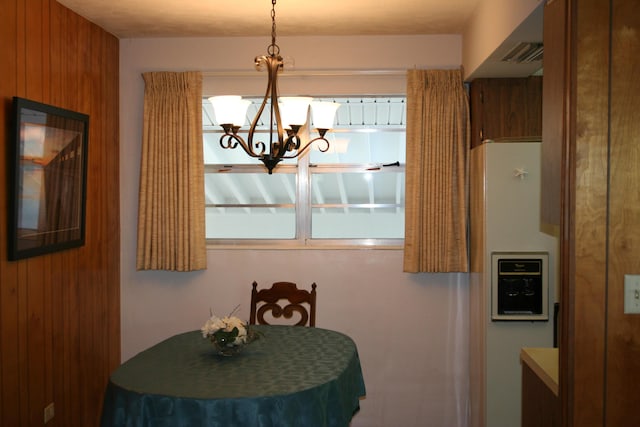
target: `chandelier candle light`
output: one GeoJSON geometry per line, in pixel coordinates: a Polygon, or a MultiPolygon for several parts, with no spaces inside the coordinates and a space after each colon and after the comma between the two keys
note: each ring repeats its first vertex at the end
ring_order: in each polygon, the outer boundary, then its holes
{"type": "Polygon", "coordinates": [[[248,155],[262,161],[270,174],[282,159],[295,158],[304,154],[314,142],[324,141],[324,144],[316,145],[320,151],[325,152],[329,149],[329,142],[324,136],[333,126],[336,111],[340,104],[331,102],[315,102],[309,97],[278,97],[277,75],[283,68],[283,59],[280,55],[280,50],[276,42],[275,8],[276,0],[272,0],[272,9],[271,13],[272,23],[271,44],[267,50],[268,55],[259,56],[254,59],[257,70],[268,69],[268,83],[265,95],[260,107],[250,126],[246,142],[238,133],[241,127],[245,124],[246,114],[250,101],[244,100],[239,96],[217,96],[209,98],[217,120],[224,132],[220,139],[220,146],[225,149],[233,149],[240,145],[248,155]],[[257,124],[268,102],[270,106],[270,128],[268,145],[262,141],[254,142],[257,124]],[[312,119],[319,136],[302,145],[298,133],[307,121],[309,107],[311,107],[312,119]]]}

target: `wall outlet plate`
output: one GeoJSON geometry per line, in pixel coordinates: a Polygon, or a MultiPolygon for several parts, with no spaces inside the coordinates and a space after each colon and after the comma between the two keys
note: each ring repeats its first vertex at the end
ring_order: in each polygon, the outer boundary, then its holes
{"type": "Polygon", "coordinates": [[[632,275],[628,274],[624,276],[624,314],[640,314],[640,275],[632,275]]]}
{"type": "Polygon", "coordinates": [[[54,417],[55,413],[55,407],[53,402],[52,402],[44,408],[44,421],[45,425],[47,423],[54,417]]]}

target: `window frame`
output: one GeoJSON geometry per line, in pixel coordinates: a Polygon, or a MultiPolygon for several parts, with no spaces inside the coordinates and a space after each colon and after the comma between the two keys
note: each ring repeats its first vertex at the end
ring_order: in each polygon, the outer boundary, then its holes
{"type": "MultiPolygon", "coordinates": [[[[310,164],[310,152],[296,159],[297,164],[280,164],[273,170],[273,174],[286,173],[295,175],[296,197],[295,204],[206,204],[204,208],[221,207],[293,207],[295,212],[295,237],[279,239],[257,238],[206,238],[206,243],[209,248],[245,249],[249,248],[288,249],[400,249],[404,247],[404,238],[348,238],[344,239],[312,238],[312,211],[314,207],[343,207],[343,204],[312,204],[311,175],[346,172],[351,173],[384,173],[383,170],[405,173],[405,163],[400,163],[392,166],[393,170],[386,169],[386,165],[370,163],[346,164],[310,164]]],[[[263,163],[249,164],[204,164],[204,173],[218,173],[222,170],[226,173],[267,173],[263,163]]],[[[381,208],[394,207],[404,209],[406,205],[376,203],[372,204],[349,203],[348,206],[358,207],[381,208]]],[[[406,132],[406,126],[397,126],[393,127],[373,129],[366,127],[366,132],[406,132]]],[[[203,134],[223,135],[222,129],[203,129],[203,134]]],[[[330,133],[353,132],[359,129],[337,128],[330,133]]],[[[303,141],[309,139],[308,125],[301,130],[303,141]]],[[[380,97],[406,97],[402,95],[379,96],[380,97]]],[[[353,97],[364,97],[367,95],[354,95],[353,97]]]]}

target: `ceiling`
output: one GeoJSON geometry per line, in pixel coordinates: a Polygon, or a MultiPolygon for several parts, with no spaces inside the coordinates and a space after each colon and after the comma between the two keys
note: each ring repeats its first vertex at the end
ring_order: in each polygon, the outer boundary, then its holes
{"type": "MultiPolygon", "coordinates": [[[[263,36],[271,33],[271,3],[267,0],[57,0],[62,4],[120,38],[165,37],[263,36]]],[[[275,7],[276,13],[277,34],[282,36],[319,35],[406,35],[429,34],[460,34],[479,0],[304,0],[279,0],[275,7]]]]}
{"type": "MultiPolygon", "coordinates": [[[[482,0],[279,0],[276,6],[276,31],[278,36],[336,36],[462,34],[475,9],[482,0]]],[[[57,0],[62,4],[120,38],[201,37],[269,36],[271,31],[271,3],[266,0],[57,0]]],[[[508,62],[501,60],[512,48],[522,42],[542,42],[542,29],[543,7],[539,6],[469,77],[469,81],[479,77],[524,77],[534,74],[541,74],[542,60],[531,63],[508,62]]]]}

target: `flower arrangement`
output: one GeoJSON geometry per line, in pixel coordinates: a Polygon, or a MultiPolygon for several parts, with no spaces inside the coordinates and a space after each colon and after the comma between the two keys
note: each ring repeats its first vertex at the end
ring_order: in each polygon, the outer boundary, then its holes
{"type": "Polygon", "coordinates": [[[246,323],[241,320],[236,316],[232,316],[233,312],[228,316],[220,318],[212,314],[205,324],[201,327],[203,338],[209,338],[218,351],[219,354],[229,356],[238,353],[244,345],[249,343],[257,338],[257,334],[249,329],[246,323]]]}

